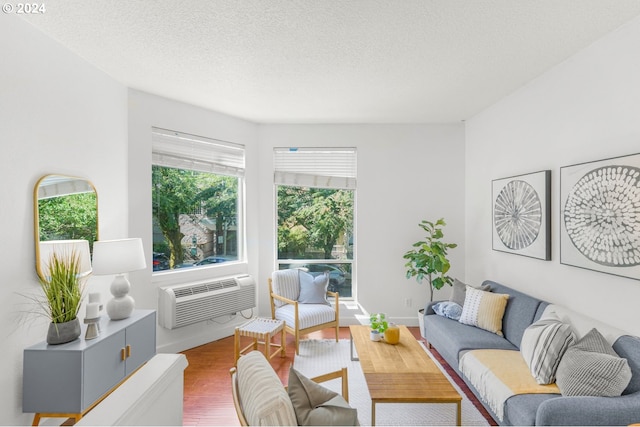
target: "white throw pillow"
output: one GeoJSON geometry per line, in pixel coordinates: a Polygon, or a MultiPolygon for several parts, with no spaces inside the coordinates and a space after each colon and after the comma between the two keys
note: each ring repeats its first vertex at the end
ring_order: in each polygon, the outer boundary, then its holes
{"type": "Polygon", "coordinates": [[[554,316],[536,321],[525,329],[521,342],[520,351],[532,374],[538,384],[550,384],[555,382],[556,371],[560,362],[568,347],[573,344],[575,340],[575,336],[570,325],[564,323],[554,316]]]}
{"type": "Polygon", "coordinates": [[[330,304],[327,299],[327,291],[329,283],[329,274],[326,272],[315,277],[311,274],[303,270],[299,270],[300,293],[298,299],[298,303],[309,304],[330,304]]]}

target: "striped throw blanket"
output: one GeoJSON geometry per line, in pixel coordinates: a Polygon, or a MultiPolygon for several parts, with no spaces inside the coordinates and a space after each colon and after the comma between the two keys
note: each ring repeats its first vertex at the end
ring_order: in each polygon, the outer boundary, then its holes
{"type": "Polygon", "coordinates": [[[509,397],[519,394],[529,394],[540,393],[561,394],[555,383],[547,385],[539,385],[532,375],[528,366],[519,351],[507,350],[475,350],[465,353],[461,358],[459,364],[460,371],[465,375],[480,394],[483,401],[485,401],[502,422],[504,415],[504,404],[509,397]]]}

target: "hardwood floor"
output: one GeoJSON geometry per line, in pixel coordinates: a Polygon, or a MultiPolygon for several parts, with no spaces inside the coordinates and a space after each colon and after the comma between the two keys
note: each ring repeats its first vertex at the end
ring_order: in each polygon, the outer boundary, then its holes
{"type": "MultiPolygon", "coordinates": [[[[229,370],[234,365],[234,338],[232,336],[182,352],[188,359],[189,365],[185,371],[184,398],[184,411],[183,424],[197,426],[239,426],[232,400],[229,370]]],[[[288,372],[295,356],[293,337],[287,334],[287,350],[285,358],[275,357],[271,360],[271,364],[285,385],[288,380],[288,372]]],[[[436,357],[485,417],[491,425],[497,425],[482,406],[455,373],[434,350],[436,357]]],[[[319,339],[335,337],[332,329],[311,333],[306,337],[319,339]]],[[[349,328],[340,328],[340,339],[349,339],[349,328]]],[[[417,327],[411,327],[411,331],[417,340],[422,340],[417,327]]],[[[247,338],[243,346],[251,341],[247,338]]]]}

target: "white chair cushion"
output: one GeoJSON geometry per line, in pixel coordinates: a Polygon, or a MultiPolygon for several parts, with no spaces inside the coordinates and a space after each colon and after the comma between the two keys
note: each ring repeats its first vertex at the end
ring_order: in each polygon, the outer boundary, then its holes
{"type": "MultiPolygon", "coordinates": [[[[298,300],[300,293],[300,289],[299,274],[297,269],[288,269],[284,270],[277,270],[272,273],[272,288],[274,293],[280,296],[296,301],[298,300]]],[[[282,302],[274,299],[274,303],[276,307],[281,307],[286,304],[282,302]]]]}
{"type": "Polygon", "coordinates": [[[286,390],[270,364],[261,352],[253,351],[239,358],[237,369],[238,391],[243,412],[248,424],[254,426],[266,425],[271,426],[286,426],[297,425],[297,420],[293,406],[286,390]]]}
{"type": "MultiPolygon", "coordinates": [[[[299,328],[303,329],[325,323],[334,321],[336,313],[334,307],[330,305],[318,304],[298,304],[299,324],[299,328]]],[[[293,305],[285,305],[275,310],[275,318],[286,322],[287,326],[295,329],[295,311],[293,305]]]]}

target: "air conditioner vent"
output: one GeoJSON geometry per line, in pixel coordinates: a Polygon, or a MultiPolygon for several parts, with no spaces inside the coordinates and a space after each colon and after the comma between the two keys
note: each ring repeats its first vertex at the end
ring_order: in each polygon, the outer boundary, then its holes
{"type": "Polygon", "coordinates": [[[237,286],[236,280],[234,279],[229,279],[227,280],[222,280],[211,283],[207,285],[210,291],[211,290],[224,289],[233,287],[237,286]]]}
{"type": "Polygon", "coordinates": [[[158,316],[160,325],[166,328],[171,329],[230,314],[255,307],[255,283],[252,277],[247,274],[209,281],[159,288],[159,309],[158,316]]]}

